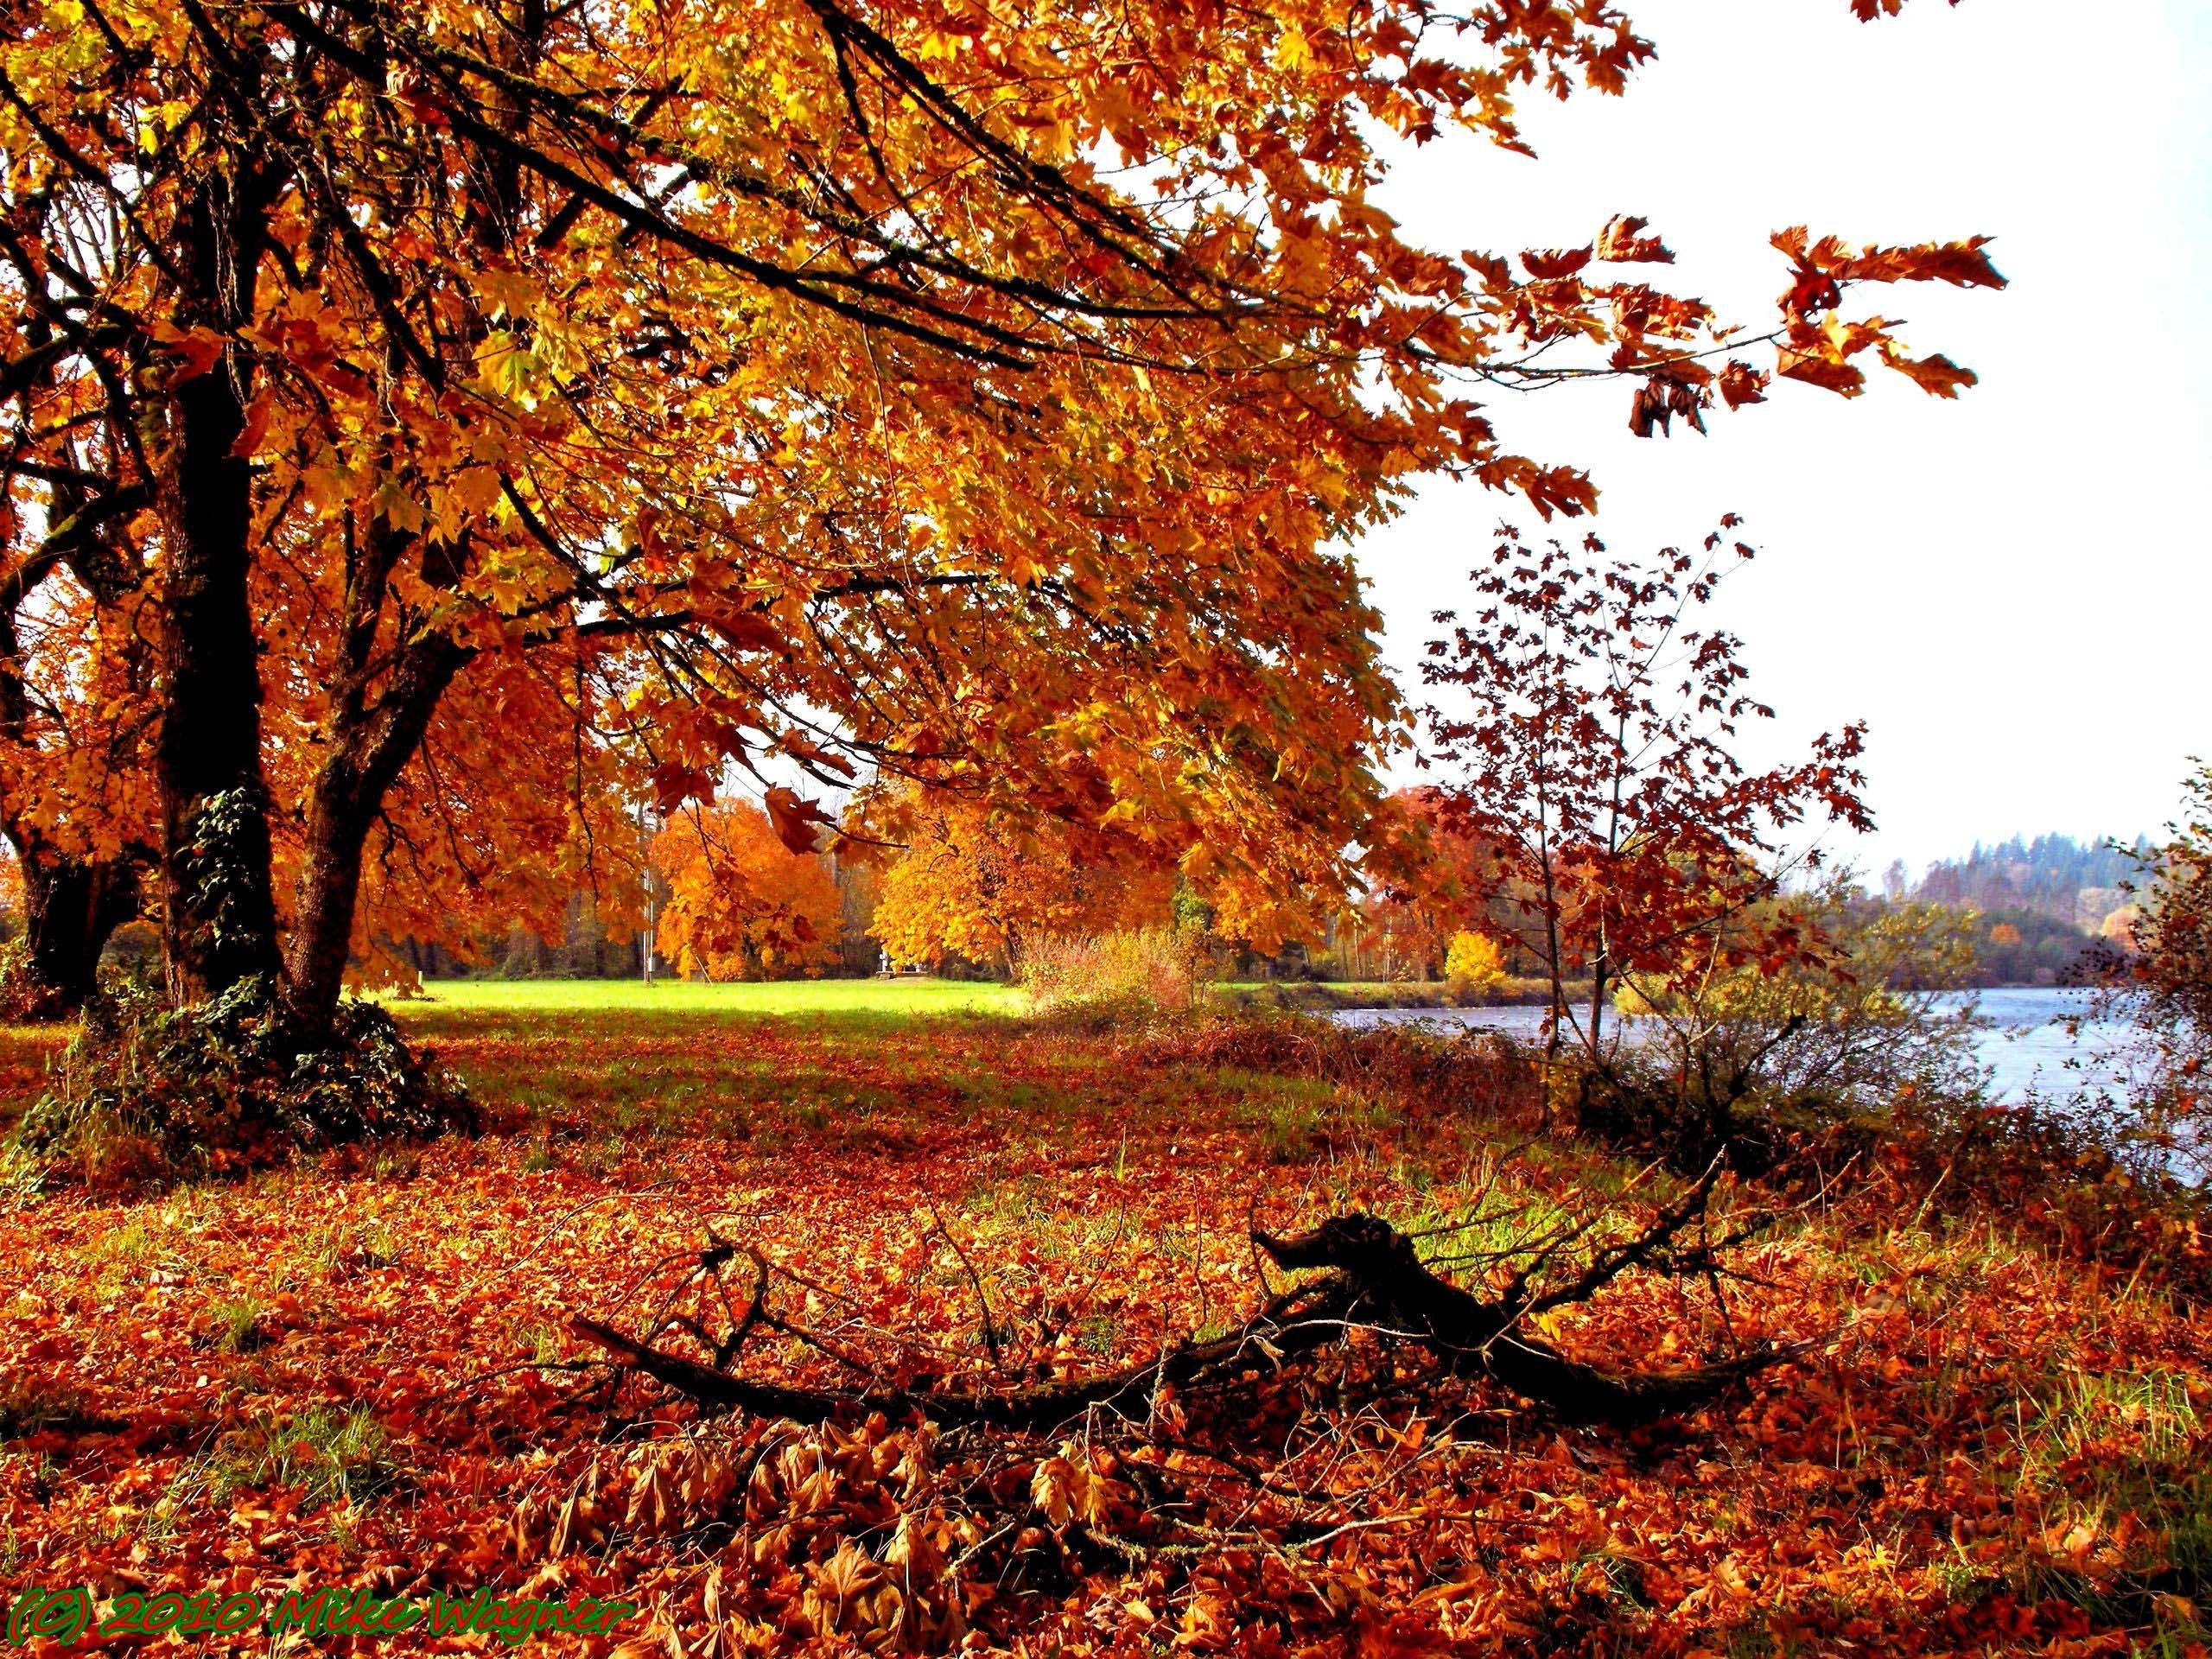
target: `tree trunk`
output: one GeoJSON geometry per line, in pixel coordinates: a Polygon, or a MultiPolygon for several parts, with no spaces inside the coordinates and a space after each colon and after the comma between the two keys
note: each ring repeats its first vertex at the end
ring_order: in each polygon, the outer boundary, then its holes
{"type": "MultiPolygon", "coordinates": [[[[261,757],[261,690],[248,591],[251,555],[251,467],[233,450],[244,429],[252,367],[247,353],[226,347],[211,369],[172,385],[157,493],[166,541],[156,644],[161,723],[155,766],[163,808],[161,877],[166,971],[171,999],[180,1005],[208,999],[254,976],[275,976],[280,968],[271,880],[268,801],[261,757]]],[[[186,271],[194,290],[179,311],[181,323],[229,331],[251,320],[258,265],[265,246],[269,185],[251,170],[235,180],[218,172],[200,185],[181,214],[186,271]]]]}
{"type": "Polygon", "coordinates": [[[115,929],[137,915],[141,902],[140,867],[133,858],[94,861],[68,858],[40,845],[17,843],[18,861],[24,885],[26,934],[21,979],[14,988],[14,1018],[60,1019],[75,1014],[92,990],[101,952],[115,929]]]}
{"type": "Polygon", "coordinates": [[[327,1030],[338,1007],[351,950],[365,844],[400,771],[421,745],[437,702],[470,654],[467,647],[435,635],[409,648],[379,698],[366,705],[351,688],[342,690],[327,759],[315,778],[307,812],[306,842],[285,965],[285,1000],[290,1020],[304,1033],[327,1030]]]}

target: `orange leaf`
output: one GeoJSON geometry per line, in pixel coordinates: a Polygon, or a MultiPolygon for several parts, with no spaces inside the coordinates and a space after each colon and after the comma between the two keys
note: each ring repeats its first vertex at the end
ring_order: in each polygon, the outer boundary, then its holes
{"type": "Polygon", "coordinates": [[[264,389],[253,400],[245,413],[243,427],[229,452],[233,457],[250,458],[257,452],[266,433],[275,405],[273,397],[264,389]]]}
{"type": "Polygon", "coordinates": [[[1827,389],[1846,397],[1857,397],[1864,390],[1865,376],[1856,366],[1821,353],[1797,351],[1786,346],[1780,349],[1777,372],[1783,376],[1827,389]]]}
{"type": "Polygon", "coordinates": [[[1675,256],[1657,236],[1641,235],[1649,221],[1639,217],[1616,214],[1601,231],[1595,245],[1595,257],[1599,261],[1612,263],[1674,263],[1675,256]]]}
{"type": "Polygon", "coordinates": [[[1719,376],[1719,389],[1727,406],[1732,409],[1748,404],[1764,402],[1769,378],[1749,364],[1732,359],[1725,366],[1719,376]]]}
{"type": "Polygon", "coordinates": [[[810,853],[819,850],[822,828],[835,829],[835,820],[823,812],[817,803],[802,798],[792,791],[780,785],[769,787],[763,801],[779,839],[793,853],[810,853]]]}
{"type": "Polygon", "coordinates": [[[1522,256],[1522,263],[1533,278],[1550,280],[1572,276],[1591,263],[1594,251],[1590,246],[1568,251],[1551,250],[1526,251],[1522,256]]]}
{"type": "Polygon", "coordinates": [[[1940,353],[1922,359],[1913,359],[1891,346],[1885,345],[1882,354],[1889,367],[1910,378],[1926,391],[1941,398],[1955,398],[1961,388],[1978,385],[1978,378],[1973,371],[1958,365],[1940,353]]]}

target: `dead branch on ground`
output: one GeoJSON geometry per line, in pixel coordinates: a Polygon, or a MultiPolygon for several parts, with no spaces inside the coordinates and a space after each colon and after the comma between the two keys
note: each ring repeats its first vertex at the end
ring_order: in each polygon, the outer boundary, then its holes
{"type": "Polygon", "coordinates": [[[1280,1269],[1320,1274],[1278,1294],[1225,1336],[1173,1345],[1144,1363],[1114,1372],[1009,1389],[899,1386],[872,1375],[845,1387],[813,1387],[747,1376],[732,1366],[754,1330],[774,1330],[863,1373],[868,1364],[831,1341],[768,1311],[772,1265],[757,1251],[747,1252],[757,1270],[747,1307],[738,1316],[720,1284],[719,1270],[738,1253],[718,1237],[698,1260],[733,1318],[729,1331],[717,1338],[696,1319],[661,1314],[640,1338],[580,1315],[570,1328],[627,1366],[709,1408],[814,1422],[868,1413],[955,1425],[1043,1433],[1097,1413],[1146,1421],[1163,1391],[1224,1390],[1302,1363],[1360,1328],[1426,1348],[1446,1370],[1487,1377],[1572,1423],[1629,1426],[1694,1408],[1795,1351],[1768,1345],[1713,1364],[1670,1371],[1613,1371],[1570,1357],[1530,1327],[1539,1315],[1588,1301],[1630,1270],[1707,1277],[1715,1272],[1716,1252],[1745,1241],[1761,1223],[1740,1225],[1716,1242],[1706,1226],[1718,1162],[1681,1198],[1632,1236],[1590,1249],[1576,1265],[1567,1255],[1591,1230],[1582,1225],[1528,1248],[1528,1259],[1489,1300],[1441,1278],[1419,1259],[1413,1240],[1378,1217],[1357,1213],[1331,1217],[1309,1232],[1281,1238],[1254,1227],[1251,1240],[1280,1269]],[[714,1358],[711,1363],[656,1345],[661,1331],[687,1330],[714,1358]]]}

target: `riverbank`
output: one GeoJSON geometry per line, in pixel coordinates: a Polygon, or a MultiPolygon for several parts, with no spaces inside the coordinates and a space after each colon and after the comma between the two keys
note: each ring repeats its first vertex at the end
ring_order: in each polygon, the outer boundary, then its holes
{"type": "MultiPolygon", "coordinates": [[[[1444,982],[1329,982],[1289,981],[1221,982],[1212,988],[1215,995],[1232,1006],[1321,1013],[1369,1009],[1451,1009],[1547,1006],[1550,995],[1544,982],[1531,978],[1510,978],[1497,991],[1460,995],[1444,982]]],[[[1587,986],[1570,987],[1570,995],[1587,996],[1587,986]]]]}

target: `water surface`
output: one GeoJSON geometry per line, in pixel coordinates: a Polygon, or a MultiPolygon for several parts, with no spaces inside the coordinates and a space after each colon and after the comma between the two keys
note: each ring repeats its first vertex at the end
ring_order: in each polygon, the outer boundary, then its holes
{"type": "MultiPolygon", "coordinates": [[[[2019,1100],[2033,1091],[2046,1096],[2071,1095],[2087,1084],[2117,1083],[2120,1071],[2111,1052],[2126,1033],[2121,1027],[2085,1021],[2077,1033],[2068,1022],[2088,1013],[2089,994],[2077,990],[2026,988],[2005,988],[1942,996],[1938,1004],[1953,1009],[1972,1002],[1981,1017],[1993,1023],[1976,1036],[1977,1056],[1990,1074],[1992,1097],[2019,1100]]],[[[1505,1032],[1528,1039],[1538,1035],[1545,1011],[1540,1007],[1516,1006],[1460,1009],[1348,1009],[1332,1016],[1355,1027],[1418,1023],[1505,1032]]],[[[1625,1024],[1632,1033],[1637,1021],[1625,1024]]]]}

